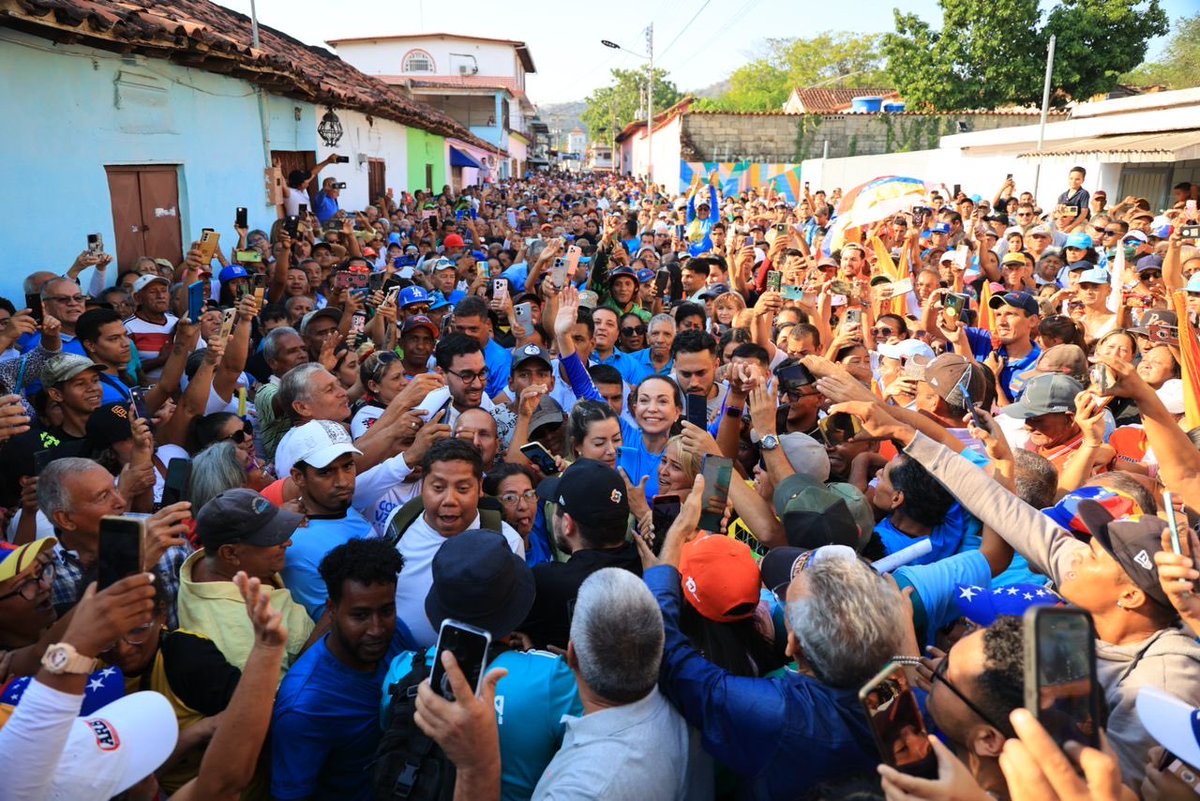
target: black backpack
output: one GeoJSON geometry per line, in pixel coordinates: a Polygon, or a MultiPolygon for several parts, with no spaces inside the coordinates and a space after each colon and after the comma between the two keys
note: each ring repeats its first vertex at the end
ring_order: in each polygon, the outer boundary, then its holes
{"type": "MultiPolygon", "coordinates": [[[[424,503],[421,496],[417,495],[405,503],[392,517],[383,536],[385,540],[394,545],[399,541],[407,530],[424,512],[424,503]]],[[[503,517],[497,507],[498,502],[487,496],[481,496],[479,510],[481,528],[502,534],[503,517]]]]}
{"type": "Polygon", "coordinates": [[[441,748],[421,731],[414,721],[417,688],[429,675],[423,652],[414,652],[410,672],[387,689],[392,700],[385,732],[377,748],[374,763],[374,786],[376,801],[452,801],[455,787],[456,768],[441,748]]]}

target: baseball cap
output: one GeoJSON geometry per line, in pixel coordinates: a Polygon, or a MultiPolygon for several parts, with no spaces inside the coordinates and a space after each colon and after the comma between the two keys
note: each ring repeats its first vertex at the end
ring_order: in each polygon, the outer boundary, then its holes
{"type": "Polygon", "coordinates": [[[562,511],[592,526],[625,527],[629,512],[629,506],[625,482],[617,471],[596,460],[580,459],[571,464],[560,476],[547,477],[537,487],[538,497],[545,501],[557,504],[562,511]]]}
{"type": "Polygon", "coordinates": [[[1098,285],[1110,283],[1110,276],[1107,270],[1099,267],[1094,267],[1081,273],[1078,279],[1078,284],[1093,284],[1098,285]]]}
{"type": "Polygon", "coordinates": [[[313,420],[289,430],[290,440],[290,452],[293,458],[293,466],[301,462],[318,469],[325,468],[334,460],[345,454],[354,454],[361,455],[361,451],[354,447],[352,439],[342,424],[327,420],[313,420]]]}
{"type": "Polygon", "coordinates": [[[114,443],[127,441],[132,438],[130,415],[128,402],[115,402],[102,405],[89,416],[85,427],[88,444],[96,451],[102,450],[114,443]]]}
{"type": "Polygon", "coordinates": [[[1067,264],[1068,273],[1081,272],[1092,269],[1096,266],[1087,260],[1081,260],[1067,264]]]}
{"type": "Polygon", "coordinates": [[[1190,766],[1200,765],[1200,710],[1193,708],[1190,704],[1159,688],[1150,686],[1142,686],[1138,691],[1135,703],[1138,716],[1145,730],[1162,746],[1180,760],[1190,766]]]}
{"type": "Polygon", "coordinates": [[[70,380],[88,370],[102,371],[103,367],[85,356],[67,353],[63,353],[48,360],[43,366],[40,374],[41,382],[45,387],[53,387],[70,380]]]}
{"type": "Polygon", "coordinates": [[[825,484],[807,475],[797,473],[783,480],[775,491],[773,499],[776,511],[783,525],[786,537],[789,545],[810,549],[829,544],[841,544],[857,549],[860,537],[859,524],[842,495],[827,488],[825,484]]]}
{"type": "Polygon", "coordinates": [[[549,353],[536,344],[531,343],[512,350],[512,369],[516,369],[521,364],[531,359],[538,359],[544,362],[548,367],[552,365],[552,358],[549,353]]]}
{"type": "Polygon", "coordinates": [[[430,309],[431,312],[440,310],[451,306],[450,302],[439,292],[435,292],[432,298],[430,309]]]}
{"type": "Polygon", "coordinates": [[[489,631],[494,639],[505,637],[524,621],[533,604],[535,593],[535,580],[523,557],[513,553],[505,537],[498,532],[473,528],[445,540],[434,555],[432,562],[432,584],[423,604],[432,627],[438,628],[448,617],[489,631]]]}
{"type": "Polygon", "coordinates": [[[944,222],[940,222],[933,225],[930,230],[933,234],[950,234],[951,230],[950,225],[944,222]]]}
{"type": "Polygon", "coordinates": [[[1116,519],[1103,505],[1090,500],[1079,502],[1078,514],[1089,533],[1121,566],[1130,579],[1152,599],[1166,609],[1172,609],[1171,604],[1161,586],[1153,554],[1161,549],[1161,536],[1166,524],[1154,515],[1145,515],[1116,519]]]}
{"type": "Polygon", "coordinates": [[[419,248],[415,245],[410,245],[406,246],[404,250],[405,254],[415,254],[419,253],[419,248]]]}
{"type": "Polygon", "coordinates": [[[579,305],[584,308],[595,309],[599,306],[599,295],[595,291],[589,290],[581,290],[579,293],[579,305]]]}
{"type": "Polygon", "coordinates": [[[454,262],[447,258],[441,257],[434,261],[432,265],[431,271],[436,272],[445,269],[456,269],[454,262]]]}
{"type": "Polygon", "coordinates": [[[306,313],[301,321],[300,330],[301,335],[306,334],[308,327],[316,320],[322,317],[326,317],[340,323],[342,315],[341,310],[335,307],[327,307],[306,313]]]}
{"type": "Polygon", "coordinates": [[[389,245],[397,244],[395,245],[401,244],[401,235],[397,232],[389,233],[387,241],[389,245]]]}
{"type": "Polygon", "coordinates": [[[632,269],[628,267],[619,267],[611,272],[608,277],[607,281],[610,285],[616,281],[619,277],[627,277],[637,282],[638,280],[637,273],[632,269]]]}
{"type": "Polygon", "coordinates": [[[1024,233],[1020,227],[1016,226],[1011,226],[1006,229],[1003,236],[1006,239],[1012,236],[1017,236],[1024,237],[1024,233]]]}
{"type": "Polygon", "coordinates": [[[446,236],[443,241],[443,246],[446,248],[465,248],[465,241],[460,235],[452,233],[446,236]]]}
{"type": "Polygon", "coordinates": [[[1086,250],[1092,248],[1094,243],[1091,236],[1085,233],[1077,232],[1069,235],[1066,240],[1064,246],[1065,249],[1075,249],[1086,250]]]}
{"type": "Polygon", "coordinates": [[[401,336],[408,332],[417,328],[425,328],[430,332],[434,339],[438,338],[440,334],[439,328],[431,319],[424,315],[411,315],[404,320],[401,329],[401,336]]]}
{"type": "Polygon", "coordinates": [[[1136,261],[1136,272],[1141,272],[1149,270],[1162,270],[1163,258],[1160,254],[1147,254],[1136,261]]]}
{"type": "Polygon", "coordinates": [[[981,401],[986,393],[988,380],[983,368],[957,353],[944,353],[925,366],[924,379],[942,399],[952,406],[963,407],[965,403],[962,390],[964,383],[973,401],[981,401]]]}
{"type": "Polygon", "coordinates": [[[533,433],[543,426],[563,423],[567,416],[557,401],[548,396],[544,396],[539,402],[530,419],[529,426],[529,435],[532,440],[533,433]]]}
{"type": "Polygon", "coordinates": [[[1092,485],[1081,487],[1068,493],[1053,506],[1042,509],[1042,513],[1063,529],[1068,531],[1078,539],[1086,541],[1091,535],[1079,515],[1079,505],[1084,501],[1091,501],[1101,504],[1115,519],[1143,513],[1135,498],[1126,493],[1109,487],[1092,485]]]}
{"type": "Polygon", "coordinates": [[[714,299],[729,292],[730,290],[728,286],[724,284],[715,284],[708,287],[700,293],[699,297],[702,299],[714,299]]]}
{"type": "MultiPolygon", "coordinates": [[[[1177,315],[1174,311],[1165,309],[1149,309],[1141,319],[1139,326],[1128,329],[1133,333],[1145,336],[1149,336],[1149,326],[1159,324],[1174,327],[1178,325],[1178,320],[1177,315]]],[[[1192,291],[1200,291],[1200,287],[1192,291]]]]}
{"type": "Polygon", "coordinates": [[[1127,232],[1122,238],[1122,242],[1132,239],[1136,240],[1142,243],[1148,243],[1148,238],[1144,232],[1135,229],[1127,232]]]}
{"type": "Polygon", "coordinates": [[[243,544],[259,547],[271,547],[280,545],[289,539],[303,520],[303,516],[279,508],[257,492],[244,488],[234,488],[223,492],[206,503],[196,516],[196,534],[206,550],[215,550],[224,544],[243,544]]]}
{"type": "Polygon", "coordinates": [[[881,356],[904,361],[916,357],[921,357],[928,361],[933,361],[935,355],[931,347],[926,343],[917,339],[908,339],[895,343],[881,343],[876,346],[876,350],[881,356]]]}
{"type": "Polygon", "coordinates": [[[1020,583],[1007,586],[993,588],[974,585],[957,585],[956,601],[962,616],[981,627],[988,627],[1000,616],[1022,616],[1027,609],[1037,606],[1054,606],[1065,605],[1064,600],[1053,590],[1043,586],[1030,583],[1020,583]]]}
{"type": "Polygon", "coordinates": [[[790,432],[779,437],[779,442],[791,466],[796,473],[805,475],[821,481],[827,480],[830,470],[828,454],[823,444],[807,434],[800,432],[790,432]]]}
{"type": "Polygon", "coordinates": [[[1013,265],[1024,266],[1028,263],[1026,257],[1020,252],[1013,251],[1013,252],[1006,253],[1001,262],[1002,265],[1015,264],[1013,265]]]}
{"type": "Polygon", "coordinates": [[[827,545],[812,549],[790,546],[780,546],[770,549],[758,564],[763,585],[771,589],[778,595],[790,584],[791,580],[807,566],[824,560],[857,561],[858,557],[854,549],[844,545],[827,545]]]}
{"type": "Polygon", "coordinates": [[[58,540],[52,537],[45,537],[20,546],[15,546],[6,542],[0,543],[0,582],[11,579],[32,565],[40,554],[54,546],[58,540]]]}
{"type": "Polygon", "coordinates": [[[1059,344],[1046,349],[1037,360],[1035,366],[1035,374],[1063,374],[1073,377],[1082,384],[1088,380],[1088,365],[1086,353],[1078,345],[1070,344],[1059,344]]]}
{"type": "Polygon", "coordinates": [[[696,611],[709,620],[724,623],[748,619],[753,616],[759,600],[761,577],[758,567],[747,544],[726,536],[710,535],[700,537],[682,545],[679,564],[680,581],[684,597],[696,611]]]}
{"type": "Polygon", "coordinates": [[[132,287],[135,294],[140,292],[147,288],[153,282],[159,281],[169,285],[167,279],[160,275],[154,274],[144,274],[137,279],[132,287]]]}
{"type": "Polygon", "coordinates": [[[246,269],[240,265],[236,264],[225,267],[221,270],[218,277],[221,284],[240,278],[249,278],[250,275],[246,269]]]}
{"type": "Polygon", "coordinates": [[[1026,419],[1052,413],[1075,413],[1075,396],[1085,388],[1082,383],[1064,374],[1055,373],[1036,376],[1028,381],[1020,400],[1001,409],[1002,414],[1021,419],[1026,419]]]}
{"type": "Polygon", "coordinates": [[[1031,228],[1028,233],[1029,235],[1036,236],[1051,237],[1052,235],[1048,226],[1040,224],[1031,228]]]}
{"type": "Polygon", "coordinates": [[[401,308],[406,308],[409,306],[419,304],[429,304],[431,301],[429,294],[424,288],[416,285],[413,285],[402,288],[398,295],[398,303],[401,308]]]}
{"type": "Polygon", "coordinates": [[[649,283],[655,280],[656,276],[656,271],[648,268],[644,268],[637,271],[636,276],[637,280],[642,284],[649,283]]]}
{"type": "Polygon", "coordinates": [[[1023,310],[1030,316],[1037,315],[1041,312],[1037,301],[1032,294],[1022,291],[1017,291],[993,295],[989,302],[989,307],[994,310],[1006,305],[1023,310]]]}

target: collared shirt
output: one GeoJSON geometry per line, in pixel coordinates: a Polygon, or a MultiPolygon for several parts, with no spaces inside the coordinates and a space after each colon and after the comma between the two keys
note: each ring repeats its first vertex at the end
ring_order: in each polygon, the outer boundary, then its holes
{"type": "Polygon", "coordinates": [[[627,383],[632,381],[632,377],[641,366],[629,355],[615,348],[608,358],[601,358],[597,352],[593,351],[590,362],[593,364],[610,365],[617,369],[627,383]]]}
{"type": "MultiPolygon", "coordinates": [[[[1021,394],[1028,379],[1027,373],[1032,372],[1043,350],[1034,342],[1029,353],[1017,361],[1008,356],[1007,346],[1001,345],[997,351],[998,355],[1006,361],[999,377],[1006,396],[1009,401],[1015,401],[1021,394]]],[[[977,360],[983,361],[993,352],[992,333],[983,329],[967,327],[966,334],[970,347],[977,360]]]]}
{"type": "Polygon", "coordinates": [[[651,348],[647,348],[628,355],[635,365],[631,378],[627,379],[630,384],[635,386],[645,379],[653,375],[670,376],[674,366],[674,362],[672,358],[661,368],[656,368],[651,360],[651,348]]]}
{"type": "Polygon", "coordinates": [[[78,602],[87,586],[87,582],[95,578],[95,566],[86,569],[79,557],[78,552],[64,548],[60,542],[53,547],[52,557],[55,567],[55,576],[51,591],[53,604],[58,617],[62,617],[78,602]]]}

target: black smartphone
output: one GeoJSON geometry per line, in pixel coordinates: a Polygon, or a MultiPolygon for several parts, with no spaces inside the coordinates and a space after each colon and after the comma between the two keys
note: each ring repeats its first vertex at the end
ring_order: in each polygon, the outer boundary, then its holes
{"type": "Polygon", "coordinates": [[[665,299],[668,285],[670,278],[669,270],[661,269],[656,272],[655,281],[656,293],[659,298],[665,299]]]}
{"type": "Polygon", "coordinates": [[[961,185],[956,183],[953,186],[952,198],[956,199],[961,193],[961,185]]]}
{"type": "Polygon", "coordinates": [[[682,224],[676,224],[675,227],[675,235],[674,233],[676,239],[683,240],[685,235],[685,226],[682,224]]]}
{"type": "Polygon", "coordinates": [[[349,156],[344,156],[338,155],[333,157],[333,163],[349,163],[349,156]]]}
{"type": "Polygon", "coordinates": [[[989,431],[986,421],[980,413],[974,400],[969,391],[969,381],[971,374],[969,370],[964,376],[959,386],[963,400],[963,404],[968,411],[975,426],[982,431],[989,431]]]}
{"type": "Polygon", "coordinates": [[[828,446],[833,447],[848,442],[862,431],[862,425],[858,418],[844,412],[829,415],[821,419],[818,425],[818,429],[828,446]]]}
{"type": "Polygon", "coordinates": [[[448,700],[453,701],[455,697],[441,661],[441,654],[445,651],[450,651],[454,656],[469,685],[478,694],[487,661],[487,653],[491,643],[491,636],[489,632],[471,625],[450,619],[444,619],[440,627],[430,679],[430,687],[448,700]]]}
{"type": "Polygon", "coordinates": [[[520,452],[545,475],[553,475],[559,472],[558,467],[553,456],[541,443],[531,442],[519,447],[520,452]]]}
{"type": "Polygon", "coordinates": [[[149,423],[151,420],[151,415],[145,399],[145,394],[146,390],[142,387],[134,387],[129,390],[131,398],[137,418],[144,419],[149,423]]]}
{"type": "Polygon", "coordinates": [[[1099,689],[1096,672],[1095,635],[1090,614],[1077,608],[1040,606],[1028,609],[1024,615],[1025,667],[1024,685],[1025,707],[1030,710],[1060,747],[1070,740],[1098,749],[1101,725],[1099,689]]]}
{"type": "Polygon", "coordinates": [[[708,418],[707,399],[702,395],[691,393],[685,394],[685,417],[686,421],[703,429],[707,429],[708,425],[708,418]]]}
{"type": "Polygon", "coordinates": [[[189,458],[173,458],[168,463],[160,505],[165,507],[188,499],[188,490],[192,464],[189,458]]]}
{"type": "Polygon", "coordinates": [[[890,663],[859,690],[859,699],[865,711],[879,751],[885,763],[903,773],[928,779],[936,779],[938,775],[937,756],[931,745],[920,709],[903,664],[890,663]]]}
{"type": "Polygon", "coordinates": [[[33,475],[40,475],[47,465],[63,455],[59,453],[60,449],[56,447],[44,449],[34,452],[33,457],[33,475]]]}
{"type": "Polygon", "coordinates": [[[1013,177],[1014,174],[1010,173],[1006,175],[1006,182],[1008,181],[1012,181],[1013,177]]]}
{"type": "Polygon", "coordinates": [[[141,571],[145,528],[143,519],[123,516],[103,516],[100,522],[99,531],[97,589],[101,590],[126,577],[141,571]]]}
{"type": "Polygon", "coordinates": [[[776,375],[781,385],[810,385],[815,383],[815,379],[810,370],[803,364],[797,363],[776,371],[776,375]]]}
{"type": "Polygon", "coordinates": [[[652,519],[655,538],[651,548],[653,552],[657,555],[674,520],[679,516],[681,507],[681,500],[678,495],[657,495],[652,502],[652,519]]]}
{"type": "Polygon", "coordinates": [[[44,315],[40,293],[27,293],[25,296],[25,308],[30,310],[33,318],[40,325],[44,319],[44,315]]]}
{"type": "Polygon", "coordinates": [[[948,293],[945,297],[943,303],[944,310],[948,315],[961,317],[964,310],[969,306],[970,298],[968,295],[957,293],[948,293]]]}
{"type": "Polygon", "coordinates": [[[284,219],[284,228],[290,237],[295,238],[298,232],[299,217],[295,215],[287,215],[284,219]]]}
{"type": "Polygon", "coordinates": [[[1174,504],[1173,494],[1165,489],[1162,494],[1162,507],[1166,514],[1172,551],[1178,555],[1190,557],[1190,554],[1184,552],[1181,533],[1174,504]]]}
{"type": "Polygon", "coordinates": [[[244,207],[236,207],[235,226],[239,228],[248,228],[248,210],[244,207]]]}
{"type": "Polygon", "coordinates": [[[298,207],[298,217],[302,220],[307,219],[308,209],[308,205],[301,203],[298,207]]]}
{"type": "Polygon", "coordinates": [[[208,285],[203,281],[198,281],[188,285],[188,319],[194,324],[198,323],[204,311],[205,304],[208,285]]]}
{"type": "Polygon", "coordinates": [[[705,480],[703,503],[698,528],[703,531],[719,532],[726,507],[733,468],[732,459],[708,454],[702,458],[701,472],[705,480]]]}
{"type": "Polygon", "coordinates": [[[1200,225],[1186,225],[1180,227],[1180,234],[1183,239],[1200,239],[1200,225]]]}

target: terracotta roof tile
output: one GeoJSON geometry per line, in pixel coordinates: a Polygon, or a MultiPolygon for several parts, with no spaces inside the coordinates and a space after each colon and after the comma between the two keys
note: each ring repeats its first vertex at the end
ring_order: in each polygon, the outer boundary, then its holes
{"type": "Polygon", "coordinates": [[[887,100],[899,98],[899,91],[889,88],[859,88],[855,89],[815,87],[798,87],[794,90],[807,113],[834,113],[849,109],[854,98],[866,96],[878,96],[887,100]]]}

